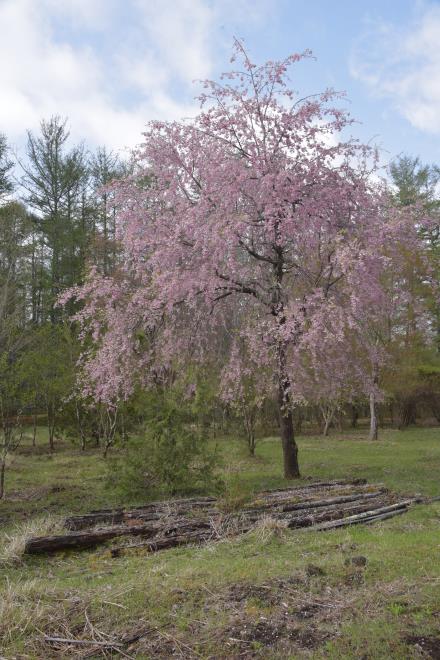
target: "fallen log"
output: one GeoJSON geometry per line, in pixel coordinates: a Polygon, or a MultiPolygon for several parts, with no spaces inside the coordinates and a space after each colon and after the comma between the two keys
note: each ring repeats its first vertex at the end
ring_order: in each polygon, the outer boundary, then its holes
{"type": "MultiPolygon", "coordinates": [[[[110,550],[112,557],[118,557],[126,551],[137,549],[145,549],[149,552],[156,552],[162,550],[189,544],[199,544],[208,540],[218,540],[232,535],[228,534],[227,523],[228,521],[223,521],[223,526],[227,526],[225,530],[221,530],[222,524],[210,533],[195,531],[189,534],[182,535],[180,534],[172,535],[165,539],[156,539],[128,545],[119,546],[110,550]]],[[[330,521],[345,521],[353,517],[351,514],[367,512],[371,513],[371,502],[365,505],[355,505],[345,511],[338,510],[334,511],[320,512],[316,518],[309,514],[305,517],[287,519],[286,527],[291,528],[302,528],[312,526],[317,522],[330,521]],[[350,513],[350,517],[346,516],[350,513]]],[[[244,518],[240,524],[235,527],[233,531],[234,536],[248,532],[254,527],[256,520],[251,520],[244,518]]],[[[389,514],[376,515],[373,519],[382,519],[389,514]]],[[[390,507],[379,507],[373,511],[383,511],[390,507]]],[[[287,517],[283,516],[276,519],[282,520],[287,517]]],[[[369,516],[366,520],[370,520],[369,516]]]]}
{"type": "Polygon", "coordinates": [[[176,523],[165,529],[161,526],[155,525],[117,526],[89,531],[83,531],[73,532],[69,534],[37,537],[32,538],[26,541],[24,553],[29,554],[51,553],[71,549],[85,549],[90,548],[105,542],[114,538],[125,536],[141,536],[152,537],[157,535],[161,529],[163,534],[172,533],[179,528],[186,527],[192,529],[206,528],[210,526],[208,522],[196,520],[192,522],[176,523]]]}
{"type": "MultiPolygon", "coordinates": [[[[161,520],[166,517],[174,518],[187,515],[194,512],[180,508],[153,512],[146,512],[140,509],[136,509],[118,512],[79,516],[66,519],[65,527],[73,532],[100,524],[111,525],[126,523],[135,520],[150,522],[161,520]]],[[[376,497],[385,492],[385,489],[367,493],[358,493],[348,496],[342,496],[320,500],[309,499],[300,503],[279,502],[261,504],[257,507],[248,507],[242,510],[242,514],[263,514],[268,510],[278,509],[285,512],[323,507],[330,505],[376,497]]],[[[220,515],[219,509],[210,507],[200,509],[198,514],[207,517],[220,515]]]]}
{"type": "Polygon", "coordinates": [[[301,502],[272,504],[263,505],[255,509],[244,509],[247,511],[263,511],[266,509],[273,509],[278,506],[280,511],[287,512],[299,510],[312,509],[340,504],[359,500],[372,499],[384,494],[387,490],[385,488],[366,493],[355,493],[351,495],[337,496],[332,498],[328,498],[320,500],[312,499],[301,502]]]}
{"type": "MultiPolygon", "coordinates": [[[[175,505],[186,505],[186,504],[194,506],[203,505],[208,502],[212,502],[216,501],[216,498],[212,496],[205,496],[201,497],[172,499],[153,501],[136,507],[132,507],[132,511],[139,510],[144,510],[151,508],[170,506],[175,505]]],[[[109,509],[100,509],[92,510],[88,513],[92,514],[111,513],[115,511],[125,511],[121,506],[117,508],[109,509]]]]}
{"type": "Polygon", "coordinates": [[[117,527],[110,527],[106,529],[100,529],[92,531],[84,531],[74,532],[70,534],[35,537],[26,541],[24,553],[29,554],[51,553],[64,550],[73,549],[84,549],[92,547],[119,536],[134,535],[140,534],[153,536],[158,530],[152,530],[151,526],[135,526],[131,527],[123,526],[117,527]]]}
{"type": "Polygon", "coordinates": [[[166,515],[185,515],[201,509],[209,511],[212,507],[212,503],[216,501],[215,498],[206,498],[202,500],[175,500],[153,503],[147,505],[126,510],[122,509],[96,511],[81,515],[68,517],[65,521],[64,526],[72,531],[94,526],[101,523],[110,524],[118,524],[130,519],[157,520],[166,515]]]}
{"type": "MultiPolygon", "coordinates": [[[[220,512],[214,505],[218,501],[211,497],[197,499],[193,498],[156,502],[126,510],[122,509],[106,509],[94,511],[80,516],[72,516],[67,518],[64,526],[68,529],[74,531],[101,524],[115,525],[134,519],[146,521],[160,520],[164,515],[181,516],[194,513],[195,509],[202,512],[206,515],[215,515],[220,512]]],[[[315,483],[300,487],[280,489],[274,492],[266,491],[256,496],[255,501],[260,504],[256,506],[250,505],[247,510],[262,511],[277,505],[274,500],[279,500],[278,505],[287,507],[288,500],[297,498],[301,493],[306,501],[299,503],[293,501],[291,510],[303,508],[313,508],[313,494],[320,486],[324,489],[352,485],[359,487],[364,485],[365,480],[358,480],[351,482],[344,481],[315,483]],[[306,493],[311,489],[311,494],[308,498],[306,493]]],[[[340,497],[355,497],[359,498],[370,495],[374,497],[374,493],[361,491],[349,496],[340,497]]],[[[378,484],[379,492],[385,492],[383,488],[378,484]]],[[[327,500],[322,500],[322,507],[327,504],[327,500]]]]}
{"type": "Polygon", "coordinates": [[[404,513],[412,502],[412,500],[407,500],[402,502],[361,513],[357,515],[350,516],[340,519],[328,522],[314,526],[312,531],[321,531],[368,521],[372,522],[375,519],[384,519],[380,517],[389,513],[395,514],[395,512],[404,513]]]}
{"type": "MultiPolygon", "coordinates": [[[[66,519],[65,527],[72,531],[76,531],[101,524],[111,525],[127,523],[133,520],[137,520],[145,522],[161,520],[166,517],[172,517],[186,516],[193,512],[178,508],[174,510],[151,512],[146,513],[141,510],[129,510],[117,513],[93,515],[85,514],[84,516],[66,519]]],[[[254,513],[263,514],[268,510],[273,510],[277,507],[281,511],[285,512],[308,509],[313,509],[330,505],[376,497],[386,491],[382,490],[366,493],[358,493],[348,496],[342,496],[320,500],[309,499],[304,502],[299,503],[295,502],[269,503],[262,504],[258,507],[246,508],[242,511],[250,514],[254,513]]],[[[207,517],[220,515],[219,509],[210,507],[208,508],[201,508],[199,514],[207,517]]]]}
{"type": "MultiPolygon", "coordinates": [[[[371,510],[373,505],[378,509],[390,505],[390,502],[381,498],[376,498],[376,500],[358,501],[342,504],[337,507],[330,506],[314,509],[307,509],[305,514],[303,510],[292,512],[274,512],[266,516],[285,523],[288,528],[306,527],[316,523],[345,517],[352,514],[365,512],[371,510]]],[[[217,528],[223,528],[227,529],[228,525],[242,521],[248,523],[252,526],[264,517],[260,515],[249,515],[242,511],[238,516],[231,516],[227,517],[223,520],[217,521],[217,528]]]]}
{"type": "Polygon", "coordinates": [[[344,486],[356,486],[367,485],[367,480],[363,478],[351,480],[336,480],[316,482],[301,485],[293,487],[273,489],[261,491],[261,494],[272,496],[275,496],[279,493],[290,491],[309,490],[309,489],[337,487],[344,486]]]}
{"type": "MultiPolygon", "coordinates": [[[[71,549],[77,550],[90,548],[118,537],[127,536],[142,536],[151,538],[159,534],[170,537],[177,533],[210,530],[227,526],[238,522],[242,526],[246,520],[248,530],[261,516],[261,512],[243,510],[238,514],[231,514],[224,516],[220,514],[211,520],[206,517],[201,519],[167,520],[165,524],[158,521],[149,524],[133,525],[121,525],[86,531],[77,531],[66,534],[30,538],[25,545],[25,554],[31,554],[51,553],[71,549]]],[[[296,515],[289,511],[274,512],[274,517],[281,520],[286,519],[289,527],[299,527],[312,525],[316,521],[333,520],[347,513],[347,508],[344,504],[348,505],[348,512],[362,511],[370,508],[373,494],[369,494],[368,501],[363,504],[361,498],[335,498],[331,500],[326,500],[326,507],[321,500],[316,508],[306,507],[310,513],[305,516],[301,515],[302,508],[296,509],[296,515]],[[319,508],[319,513],[314,512],[319,508]],[[335,504],[339,505],[336,509],[335,504]]],[[[384,493],[376,492],[375,497],[380,497],[384,493]]]]}
{"type": "Polygon", "coordinates": [[[316,508],[331,505],[341,504],[354,501],[361,500],[373,499],[386,493],[387,489],[383,488],[378,490],[365,493],[357,493],[352,495],[340,496],[319,500],[314,500],[307,502],[295,504],[283,504],[282,510],[287,512],[291,511],[316,508]]]}
{"type": "MultiPolygon", "coordinates": [[[[79,550],[93,547],[119,537],[140,536],[147,539],[136,547],[145,547],[151,552],[186,544],[203,542],[210,538],[221,538],[246,532],[265,516],[269,516],[284,523],[291,529],[307,528],[330,529],[372,520],[385,519],[379,517],[395,511],[405,510],[414,499],[396,503],[395,497],[383,487],[365,490],[361,484],[356,484],[357,491],[349,494],[321,498],[316,484],[310,484],[319,497],[310,498],[310,491],[303,502],[297,502],[298,488],[277,491],[283,498],[273,497],[270,503],[267,498],[256,500],[253,507],[246,507],[238,512],[224,514],[213,506],[216,502],[214,498],[192,499],[155,503],[129,510],[102,511],[68,519],[69,523],[81,527],[66,534],[27,539],[24,553],[31,554],[51,553],[63,550],[79,550]],[[85,530],[80,526],[87,525],[114,521],[116,515],[119,524],[105,527],[85,530]],[[295,500],[289,502],[289,497],[295,500]]],[[[324,482],[323,488],[327,489],[330,482],[324,482]]],[[[328,495],[329,491],[325,490],[323,494],[328,495]]]]}
{"type": "Polygon", "coordinates": [[[154,541],[150,541],[120,546],[111,549],[110,552],[112,557],[118,557],[126,551],[142,548],[147,550],[149,552],[155,552],[166,549],[192,544],[198,544],[209,540],[213,538],[212,533],[200,534],[202,533],[192,533],[184,535],[178,535],[163,539],[158,539],[154,541]]]}
{"type": "MultiPolygon", "coordinates": [[[[306,516],[297,517],[293,517],[288,520],[287,526],[293,529],[313,526],[323,522],[331,521],[341,519],[345,519],[350,516],[368,512],[371,508],[371,502],[363,504],[361,503],[350,505],[341,509],[329,509],[324,511],[320,510],[315,514],[310,514],[306,516]]],[[[381,508],[386,505],[386,501],[378,503],[378,508],[381,508]]]]}
{"type": "Polygon", "coordinates": [[[381,520],[385,520],[392,517],[405,513],[409,509],[405,508],[401,508],[403,509],[396,510],[388,513],[381,514],[376,516],[372,516],[372,517],[365,520],[365,524],[368,524],[376,522],[381,520]]]}

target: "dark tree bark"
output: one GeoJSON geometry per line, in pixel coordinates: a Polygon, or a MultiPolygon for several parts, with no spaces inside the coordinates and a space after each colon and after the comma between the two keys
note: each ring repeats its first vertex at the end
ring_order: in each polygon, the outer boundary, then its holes
{"type": "Polygon", "coordinates": [[[322,433],[326,438],[329,434],[329,430],[334,418],[335,409],[329,405],[327,406],[321,406],[321,412],[323,419],[324,424],[322,433]]]}
{"type": "Polygon", "coordinates": [[[297,433],[301,433],[302,431],[302,425],[304,420],[304,416],[301,408],[299,407],[295,410],[294,421],[294,428],[296,428],[297,433]]]}
{"type": "Polygon", "coordinates": [[[36,441],[37,423],[37,412],[34,412],[33,419],[33,428],[32,445],[35,449],[36,445],[36,441]]]}
{"type": "MultiPolygon", "coordinates": [[[[280,432],[283,452],[284,474],[285,479],[292,479],[300,477],[298,458],[298,448],[295,440],[291,396],[291,383],[288,374],[286,348],[282,340],[278,338],[277,352],[278,364],[278,409],[280,424],[280,432]]],[[[272,307],[271,312],[276,319],[280,331],[286,322],[282,290],[282,285],[284,274],[284,260],[283,251],[278,245],[274,245],[274,251],[276,258],[274,265],[275,285],[272,296],[272,307]]]]}
{"type": "Polygon", "coordinates": [[[55,426],[55,412],[53,403],[49,403],[47,406],[47,417],[48,425],[49,443],[49,447],[51,454],[54,450],[54,446],[55,426]]]}
{"type": "Polygon", "coordinates": [[[369,440],[378,440],[378,428],[377,407],[376,398],[374,393],[370,393],[370,425],[369,440]]]}
{"type": "Polygon", "coordinates": [[[415,400],[409,397],[404,399],[401,403],[400,408],[400,416],[399,429],[405,428],[413,424],[416,424],[416,415],[417,409],[415,400]]]}
{"type": "MultiPolygon", "coordinates": [[[[370,407],[370,425],[369,440],[378,440],[378,427],[377,406],[376,395],[375,391],[371,391],[369,399],[370,407]]],[[[378,376],[377,369],[375,366],[373,376],[373,381],[374,387],[378,385],[378,376]]]]}
{"type": "Polygon", "coordinates": [[[246,403],[243,403],[242,415],[243,417],[247,443],[250,456],[255,456],[256,439],[255,436],[255,416],[254,412],[251,408],[247,409],[246,403]]]}
{"type": "Polygon", "coordinates": [[[359,413],[358,409],[356,405],[352,404],[351,407],[351,427],[353,428],[357,428],[358,424],[359,413]]]}
{"type": "Polygon", "coordinates": [[[5,459],[0,459],[0,500],[3,499],[4,495],[4,491],[5,473],[5,459]]]}
{"type": "Polygon", "coordinates": [[[295,440],[294,431],[293,419],[290,401],[290,383],[287,376],[281,376],[278,391],[278,404],[280,424],[280,432],[283,452],[284,470],[284,477],[287,479],[300,478],[300,473],[298,459],[298,448],[295,440]]]}

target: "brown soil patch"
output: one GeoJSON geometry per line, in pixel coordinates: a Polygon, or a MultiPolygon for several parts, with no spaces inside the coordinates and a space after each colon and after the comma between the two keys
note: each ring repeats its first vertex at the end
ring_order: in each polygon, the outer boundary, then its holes
{"type": "Polygon", "coordinates": [[[433,660],[440,660],[440,637],[428,636],[410,636],[405,639],[407,644],[414,647],[418,650],[423,652],[424,656],[433,660]]]}

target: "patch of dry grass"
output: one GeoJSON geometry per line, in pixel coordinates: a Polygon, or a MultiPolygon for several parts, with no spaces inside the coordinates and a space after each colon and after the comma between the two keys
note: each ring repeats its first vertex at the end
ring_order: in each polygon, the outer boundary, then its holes
{"type": "Polygon", "coordinates": [[[53,534],[60,530],[62,522],[59,516],[48,516],[32,519],[18,524],[13,527],[1,537],[0,546],[0,567],[5,567],[20,563],[22,559],[24,551],[26,539],[33,537],[53,534]]]}
{"type": "Polygon", "coordinates": [[[39,625],[48,620],[53,613],[52,607],[47,603],[46,593],[41,592],[41,582],[37,579],[12,582],[7,579],[2,591],[0,602],[0,647],[6,648],[17,637],[24,636],[29,628],[35,630],[39,625]]]}

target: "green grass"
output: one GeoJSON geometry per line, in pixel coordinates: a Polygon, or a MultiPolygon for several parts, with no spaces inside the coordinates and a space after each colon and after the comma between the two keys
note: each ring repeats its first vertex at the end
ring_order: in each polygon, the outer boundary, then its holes
{"type": "MultiPolygon", "coordinates": [[[[26,658],[69,657],[69,650],[55,650],[43,642],[43,633],[88,639],[109,633],[115,640],[144,629],[151,632],[123,651],[129,657],[277,658],[400,659],[425,657],[413,638],[440,638],[440,502],[415,506],[409,513],[379,524],[324,533],[258,529],[243,537],[201,547],[187,547],[150,555],[139,551],[113,560],[106,549],[8,562],[0,568],[0,641],[0,656],[26,658]],[[355,569],[345,561],[358,554],[367,558],[366,569],[355,569]],[[317,576],[309,565],[323,569],[317,576]]],[[[367,442],[362,432],[324,438],[310,436],[299,439],[303,478],[365,477],[372,482],[383,482],[397,492],[440,495],[440,429],[411,429],[405,432],[385,431],[378,443],[367,442]]],[[[105,464],[99,455],[91,451],[84,454],[68,445],[62,445],[52,458],[22,454],[15,456],[7,474],[8,501],[0,504],[0,516],[8,519],[6,534],[21,535],[13,522],[22,519],[33,525],[36,517],[49,511],[55,515],[124,503],[105,488],[105,464]]],[[[259,442],[256,459],[248,458],[240,441],[222,440],[225,476],[232,498],[263,488],[283,486],[279,441],[270,437],[259,442]]]]}

